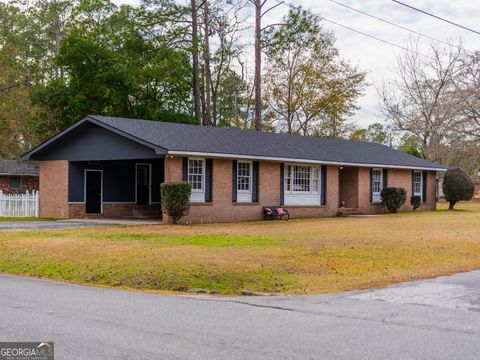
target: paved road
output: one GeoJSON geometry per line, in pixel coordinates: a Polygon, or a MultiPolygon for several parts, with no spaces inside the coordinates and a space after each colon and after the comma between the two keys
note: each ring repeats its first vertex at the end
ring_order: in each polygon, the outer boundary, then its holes
{"type": "Polygon", "coordinates": [[[319,296],[297,297],[226,298],[167,296],[72,285],[57,282],[0,275],[0,339],[4,341],[39,340],[55,341],[56,359],[303,359],[480,359],[480,271],[432,280],[403,284],[384,289],[319,296]]]}

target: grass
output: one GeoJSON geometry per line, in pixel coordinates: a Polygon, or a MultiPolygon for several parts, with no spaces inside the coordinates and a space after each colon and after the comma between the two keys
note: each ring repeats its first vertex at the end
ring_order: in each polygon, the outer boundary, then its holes
{"type": "Polygon", "coordinates": [[[391,283],[429,277],[480,268],[480,203],[466,203],[458,205],[459,211],[449,212],[443,203],[437,212],[412,212],[365,218],[331,218],[223,224],[191,225],[187,226],[159,225],[31,231],[0,231],[0,272],[64,280],[78,283],[158,291],[183,291],[189,288],[202,288],[219,291],[223,294],[236,294],[245,289],[257,291],[302,294],[323,293],[385,285],[391,283]]]}

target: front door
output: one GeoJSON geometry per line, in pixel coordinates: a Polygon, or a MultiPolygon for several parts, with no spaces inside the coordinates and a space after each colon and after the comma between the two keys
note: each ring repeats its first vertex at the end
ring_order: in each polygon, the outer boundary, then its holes
{"type": "Polygon", "coordinates": [[[86,209],[86,214],[101,214],[102,194],[102,172],[98,170],[86,170],[85,175],[85,187],[86,195],[85,193],[86,209]]]}
{"type": "Polygon", "coordinates": [[[150,165],[146,164],[137,164],[136,174],[137,178],[137,204],[141,205],[145,205],[150,204],[151,179],[150,172],[150,165]]]}

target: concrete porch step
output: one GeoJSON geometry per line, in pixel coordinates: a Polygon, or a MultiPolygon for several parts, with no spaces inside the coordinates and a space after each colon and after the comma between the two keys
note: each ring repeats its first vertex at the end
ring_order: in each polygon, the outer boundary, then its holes
{"type": "Polygon", "coordinates": [[[358,208],[339,208],[337,211],[337,216],[345,216],[356,215],[361,214],[358,212],[358,208]]]}

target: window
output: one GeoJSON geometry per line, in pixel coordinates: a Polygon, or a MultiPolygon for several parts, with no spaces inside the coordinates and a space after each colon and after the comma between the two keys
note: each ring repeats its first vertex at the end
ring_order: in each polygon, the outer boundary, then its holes
{"type": "Polygon", "coordinates": [[[422,176],[422,172],[420,171],[414,171],[413,178],[414,183],[413,184],[414,195],[416,195],[421,196],[422,194],[423,181],[422,176]]]}
{"type": "Polygon", "coordinates": [[[241,162],[239,161],[237,165],[237,190],[240,192],[251,192],[252,190],[252,163],[250,162],[241,162]]]}
{"type": "Polygon", "coordinates": [[[9,180],[9,187],[12,189],[17,189],[21,187],[22,183],[22,178],[17,176],[15,177],[10,177],[9,180]]]}
{"type": "Polygon", "coordinates": [[[318,193],[320,184],[319,177],[320,179],[320,168],[316,166],[287,165],[285,172],[285,191],[292,193],[318,193]]]}
{"type": "Polygon", "coordinates": [[[383,173],[382,169],[373,169],[372,172],[372,202],[380,202],[381,200],[380,194],[383,188],[383,173]]]}
{"type": "Polygon", "coordinates": [[[204,159],[188,159],[188,181],[192,186],[192,192],[204,192],[204,159]]]}

